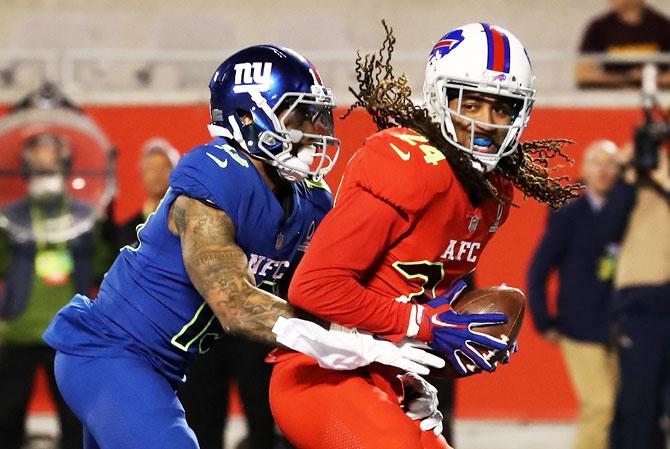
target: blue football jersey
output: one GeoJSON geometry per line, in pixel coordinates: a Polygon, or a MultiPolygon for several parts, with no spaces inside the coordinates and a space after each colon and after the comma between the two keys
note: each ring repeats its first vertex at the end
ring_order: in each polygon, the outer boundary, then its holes
{"type": "Polygon", "coordinates": [[[188,277],[183,261],[179,237],[168,230],[168,213],[173,202],[180,194],[200,200],[226,212],[236,227],[236,242],[246,255],[258,286],[270,289],[287,281],[305,250],[316,227],[331,207],[332,199],[326,185],[303,181],[292,185],[292,209],[287,216],[274,194],[246,155],[238,151],[221,138],[192,150],[182,158],[170,176],[170,187],[157,209],[138,230],[139,246],[123,248],[104,279],[97,297],[94,301],[78,294],[55,318],[43,336],[49,345],[63,352],[78,355],[103,355],[112,356],[122,348],[142,355],[157,369],[173,380],[182,380],[189,363],[197,353],[206,351],[208,343],[218,338],[221,327],[211,311],[188,277]]]}

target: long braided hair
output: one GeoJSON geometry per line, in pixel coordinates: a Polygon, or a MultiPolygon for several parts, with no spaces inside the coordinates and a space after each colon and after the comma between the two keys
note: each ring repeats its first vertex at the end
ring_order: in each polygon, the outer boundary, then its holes
{"type": "MultiPolygon", "coordinates": [[[[349,91],[355,96],[356,100],[344,114],[343,119],[358,107],[364,108],[370,115],[379,130],[399,126],[413,129],[429,139],[445,156],[457,177],[470,196],[477,202],[491,197],[503,203],[511,203],[511,199],[503,197],[485,175],[473,167],[472,156],[452,146],[443,136],[439,124],[435,123],[425,108],[414,105],[411,99],[412,90],[405,75],[394,77],[391,58],[396,40],[390,27],[382,20],[386,35],[385,39],[379,51],[362,57],[359,51],[356,61],[356,77],[358,84],[357,88],[350,87],[349,91]]],[[[556,167],[550,167],[549,162],[558,156],[569,163],[574,161],[562,151],[562,147],[572,142],[565,139],[551,139],[523,142],[515,152],[499,161],[494,171],[511,181],[525,196],[529,196],[553,208],[558,208],[569,199],[578,195],[581,185],[569,183],[569,176],[552,177],[551,173],[556,167]]]]}

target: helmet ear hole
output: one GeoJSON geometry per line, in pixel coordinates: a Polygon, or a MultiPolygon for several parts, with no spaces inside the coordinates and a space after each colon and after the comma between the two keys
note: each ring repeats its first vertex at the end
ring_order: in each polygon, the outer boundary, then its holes
{"type": "Polygon", "coordinates": [[[520,100],[515,100],[511,102],[512,114],[512,120],[515,120],[521,113],[524,106],[524,102],[520,100]]]}

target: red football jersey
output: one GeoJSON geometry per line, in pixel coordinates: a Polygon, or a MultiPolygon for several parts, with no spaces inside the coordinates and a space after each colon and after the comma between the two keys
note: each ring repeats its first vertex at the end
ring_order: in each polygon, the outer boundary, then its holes
{"type": "MultiPolygon", "coordinates": [[[[411,306],[408,302],[424,302],[442,293],[458,278],[470,272],[475,268],[485,246],[508,216],[509,206],[490,199],[474,207],[443,154],[431,145],[425,137],[407,128],[391,128],[373,135],[351,159],[345,171],[336,197],[334,209],[326,216],[312,239],[310,246],[293,279],[289,295],[290,302],[316,315],[347,327],[354,327],[397,341],[404,337],[408,326],[411,306]]],[[[502,195],[511,199],[513,185],[502,177],[491,176],[491,181],[502,195]]]]}

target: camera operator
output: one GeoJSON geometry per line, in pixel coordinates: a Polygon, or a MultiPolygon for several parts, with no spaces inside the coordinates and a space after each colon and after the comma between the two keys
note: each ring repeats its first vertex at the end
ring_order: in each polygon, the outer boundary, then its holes
{"type": "Polygon", "coordinates": [[[664,395],[670,382],[670,156],[668,150],[670,135],[666,117],[659,119],[653,116],[651,107],[647,105],[645,123],[635,131],[635,145],[628,148],[622,168],[622,178],[613,189],[608,202],[603,211],[604,223],[603,235],[610,242],[620,242],[620,250],[614,280],[615,294],[613,302],[615,325],[613,329],[618,349],[620,380],[616,416],[611,438],[613,449],[661,449],[666,447],[662,423],[664,395]]]}

